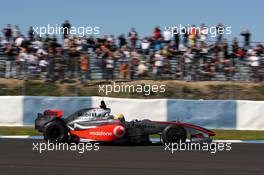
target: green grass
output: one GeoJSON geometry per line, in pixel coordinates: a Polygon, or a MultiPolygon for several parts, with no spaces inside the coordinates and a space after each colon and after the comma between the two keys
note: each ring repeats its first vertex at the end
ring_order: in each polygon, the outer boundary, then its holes
{"type": "Polygon", "coordinates": [[[32,136],[41,135],[41,133],[40,133],[32,127],[13,127],[1,126],[0,129],[0,135],[28,135],[32,136]]]}
{"type": "Polygon", "coordinates": [[[50,82],[40,83],[41,82],[26,81],[25,83],[25,87],[24,92],[26,95],[33,96],[57,96],[61,95],[61,92],[59,86],[55,84],[50,82]]]}
{"type": "Polygon", "coordinates": [[[264,86],[262,85],[258,85],[260,86],[254,86],[252,89],[258,93],[262,94],[263,96],[264,92],[264,86]]]}
{"type": "MultiPolygon", "coordinates": [[[[218,140],[264,140],[264,131],[248,131],[242,130],[244,131],[236,130],[213,130],[216,134],[217,135],[213,137],[213,139],[218,140]]],[[[0,127],[0,135],[32,135],[30,136],[43,135],[37,131],[32,127],[0,127]]],[[[159,135],[153,135],[150,137],[159,137],[159,135]]]]}
{"type": "Polygon", "coordinates": [[[220,84],[218,85],[207,85],[209,89],[216,91],[221,91],[229,89],[238,90],[244,89],[243,88],[243,86],[234,84],[220,84]]]}
{"type": "Polygon", "coordinates": [[[254,140],[264,140],[264,131],[254,131],[236,130],[213,130],[216,134],[216,136],[214,136],[214,139],[221,140],[254,140]]]}

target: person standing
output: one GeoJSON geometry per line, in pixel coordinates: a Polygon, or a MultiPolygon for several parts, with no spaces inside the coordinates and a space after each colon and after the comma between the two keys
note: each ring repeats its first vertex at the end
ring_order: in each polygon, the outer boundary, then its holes
{"type": "Polygon", "coordinates": [[[28,37],[30,41],[33,41],[34,37],[34,31],[32,26],[30,26],[28,32],[28,37]]]}
{"type": "Polygon", "coordinates": [[[11,24],[7,24],[7,25],[3,30],[3,31],[5,38],[8,42],[10,42],[12,38],[12,29],[11,24]]]}
{"type": "Polygon", "coordinates": [[[249,30],[245,30],[241,32],[241,34],[244,38],[244,49],[247,50],[250,48],[250,38],[251,34],[249,30]]]}
{"type": "Polygon", "coordinates": [[[179,49],[179,45],[180,39],[179,33],[175,28],[173,32],[173,36],[174,42],[173,43],[175,47],[176,51],[177,50],[179,49]]]}
{"type": "Polygon", "coordinates": [[[259,72],[260,66],[260,57],[256,55],[258,54],[254,51],[253,53],[248,59],[250,63],[253,75],[252,75],[254,83],[255,82],[259,82],[260,80],[260,76],[259,72]]]}
{"type": "Polygon", "coordinates": [[[130,40],[132,50],[133,49],[135,48],[137,43],[138,37],[138,35],[135,29],[136,28],[131,28],[131,30],[128,35],[128,36],[130,40]]]}
{"type": "Polygon", "coordinates": [[[122,34],[118,37],[119,43],[119,48],[122,48],[125,44],[126,46],[127,42],[124,34],[122,34]]]}
{"type": "Polygon", "coordinates": [[[71,25],[68,20],[65,20],[63,24],[62,23],[63,31],[63,37],[64,39],[67,38],[70,32],[71,25]]]}
{"type": "Polygon", "coordinates": [[[222,23],[218,23],[217,27],[216,25],[217,35],[217,40],[216,44],[219,45],[221,44],[223,37],[223,33],[225,29],[224,25],[222,23]]]}

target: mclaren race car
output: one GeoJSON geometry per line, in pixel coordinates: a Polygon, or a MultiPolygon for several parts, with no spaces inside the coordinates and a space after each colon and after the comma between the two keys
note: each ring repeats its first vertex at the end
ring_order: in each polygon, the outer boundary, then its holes
{"type": "Polygon", "coordinates": [[[44,113],[39,113],[35,121],[35,127],[39,132],[43,132],[44,139],[53,142],[68,142],[91,141],[102,142],[100,141],[115,142],[125,142],[131,144],[151,143],[150,142],[149,136],[155,134],[160,134],[161,142],[166,143],[185,142],[188,136],[190,141],[197,142],[211,142],[211,136],[216,135],[212,131],[195,125],[179,122],[166,122],[146,120],[140,120],[126,121],[124,116],[121,114],[110,115],[111,110],[105,104],[102,100],[99,108],[89,108],[81,109],[77,111],[65,118],[63,118],[63,111],[59,110],[45,110],[44,113]]]}

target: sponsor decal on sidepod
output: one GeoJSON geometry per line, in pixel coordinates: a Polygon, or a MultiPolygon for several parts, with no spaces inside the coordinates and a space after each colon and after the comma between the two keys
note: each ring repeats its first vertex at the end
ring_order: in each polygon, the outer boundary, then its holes
{"type": "Polygon", "coordinates": [[[119,138],[124,136],[125,132],[125,128],[122,126],[117,126],[113,129],[113,133],[112,132],[96,131],[91,131],[90,134],[96,136],[112,136],[112,134],[113,134],[117,137],[119,138]]]}

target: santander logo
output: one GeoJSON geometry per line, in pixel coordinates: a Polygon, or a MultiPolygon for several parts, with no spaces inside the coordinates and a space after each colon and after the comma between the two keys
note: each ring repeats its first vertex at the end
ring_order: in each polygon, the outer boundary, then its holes
{"type": "Polygon", "coordinates": [[[119,125],[120,126],[116,126],[113,130],[113,134],[117,137],[119,138],[124,136],[125,134],[125,128],[124,127],[119,125]]]}

